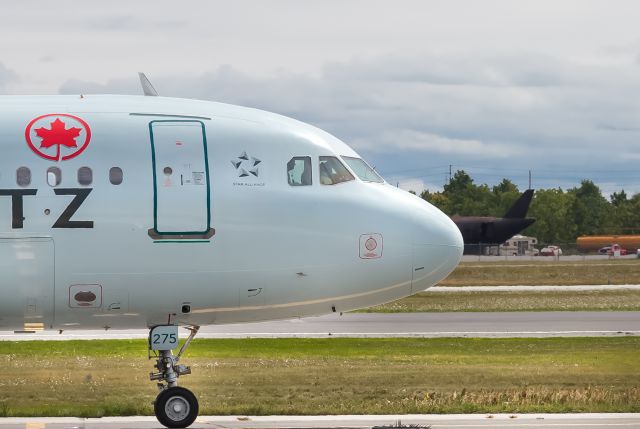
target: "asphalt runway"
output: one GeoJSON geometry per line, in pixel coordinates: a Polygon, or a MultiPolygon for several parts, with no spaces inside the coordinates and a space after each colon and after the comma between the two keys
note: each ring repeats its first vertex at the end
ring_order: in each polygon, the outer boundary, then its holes
{"type": "MultiPolygon", "coordinates": [[[[226,325],[203,326],[196,338],[252,338],[303,337],[314,338],[333,337],[537,337],[584,336],[611,336],[640,335],[640,312],[477,312],[423,313],[349,313],[290,320],[226,325]]],[[[59,334],[55,331],[46,331],[34,334],[15,334],[11,332],[0,332],[0,340],[42,340],[147,338],[148,332],[144,330],[83,331],[79,330],[59,334]]]]}
{"type": "MultiPolygon", "coordinates": [[[[640,414],[508,414],[480,415],[435,415],[365,416],[282,416],[248,417],[226,416],[221,417],[209,416],[200,417],[190,428],[197,429],[224,428],[234,429],[307,428],[311,429],[330,428],[370,428],[383,426],[400,427],[395,424],[399,419],[403,425],[419,425],[425,428],[429,426],[433,429],[458,429],[489,428],[514,429],[585,428],[593,429],[622,428],[640,428],[640,414]]],[[[86,419],[72,418],[0,418],[0,429],[153,429],[161,427],[153,417],[124,417],[120,418],[86,419]]]]}

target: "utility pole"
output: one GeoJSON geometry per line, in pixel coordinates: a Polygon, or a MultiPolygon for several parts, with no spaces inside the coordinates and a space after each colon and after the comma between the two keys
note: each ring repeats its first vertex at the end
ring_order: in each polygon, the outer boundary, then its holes
{"type": "Polygon", "coordinates": [[[452,177],[452,166],[453,165],[449,164],[449,171],[448,178],[448,182],[451,183],[452,177]]]}
{"type": "Polygon", "coordinates": [[[528,189],[531,189],[532,187],[532,177],[531,170],[529,170],[529,185],[528,189]]]}

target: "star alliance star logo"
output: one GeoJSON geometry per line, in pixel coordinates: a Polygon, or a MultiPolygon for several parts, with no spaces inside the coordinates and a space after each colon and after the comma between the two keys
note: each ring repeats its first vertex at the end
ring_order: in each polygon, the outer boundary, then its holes
{"type": "Polygon", "coordinates": [[[258,165],[263,161],[254,157],[249,157],[245,151],[241,155],[230,161],[238,173],[238,177],[243,178],[251,176],[259,177],[259,169],[258,165]]]}

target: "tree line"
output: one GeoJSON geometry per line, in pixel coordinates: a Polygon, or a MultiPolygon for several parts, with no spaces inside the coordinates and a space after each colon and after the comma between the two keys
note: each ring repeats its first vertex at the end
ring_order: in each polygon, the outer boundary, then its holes
{"type": "MultiPolygon", "coordinates": [[[[599,187],[590,180],[583,180],[579,186],[564,191],[560,188],[536,190],[527,216],[536,218],[536,222],[521,233],[527,235],[537,237],[539,242],[547,244],[560,243],[575,243],[577,236],[586,235],[640,233],[640,192],[629,198],[624,190],[612,194],[609,199],[604,197],[599,187]]],[[[458,170],[442,192],[432,192],[425,190],[419,196],[449,215],[474,216],[503,216],[522,193],[510,179],[504,179],[497,185],[490,187],[486,184],[476,185],[471,177],[463,170],[458,170]]]]}

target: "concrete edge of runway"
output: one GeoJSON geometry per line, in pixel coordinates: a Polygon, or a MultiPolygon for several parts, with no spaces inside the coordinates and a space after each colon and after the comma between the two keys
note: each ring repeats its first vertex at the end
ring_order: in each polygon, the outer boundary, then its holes
{"type": "MultiPolygon", "coordinates": [[[[392,333],[375,332],[371,333],[351,332],[334,333],[300,332],[265,333],[260,332],[252,333],[203,333],[198,335],[198,339],[270,339],[293,338],[427,338],[544,338],[577,337],[625,337],[640,336],[640,330],[621,330],[617,331],[603,330],[587,330],[583,331],[476,331],[414,332],[392,333]]],[[[0,334],[0,343],[4,341],[58,341],[81,340],[121,340],[146,339],[148,334],[125,334],[117,331],[112,334],[67,334],[63,336],[58,335],[20,334],[0,334]]]]}
{"type": "MultiPolygon", "coordinates": [[[[599,427],[617,426],[638,427],[640,423],[640,413],[572,413],[568,414],[460,414],[444,415],[440,414],[412,415],[347,415],[325,416],[199,416],[193,427],[216,427],[265,429],[280,428],[316,428],[370,428],[376,426],[393,426],[399,422],[404,426],[408,425],[429,427],[432,425],[458,427],[488,427],[496,425],[503,427],[529,427],[549,424],[556,427],[584,427],[588,426],[599,427]]],[[[156,417],[144,416],[126,417],[82,418],[57,417],[53,418],[0,418],[0,426],[23,425],[27,428],[42,428],[48,425],[74,425],[74,428],[87,427],[99,428],[126,427],[130,425],[151,428],[158,426],[156,417]]]]}
{"type": "MultiPolygon", "coordinates": [[[[540,413],[525,414],[509,413],[480,413],[478,414],[418,414],[396,415],[340,415],[302,416],[286,415],[252,416],[237,415],[233,416],[199,416],[197,421],[202,423],[214,421],[219,423],[242,422],[265,423],[277,422],[281,423],[294,422],[310,423],[315,422],[322,422],[326,423],[350,421],[355,422],[368,422],[375,421],[381,424],[391,424],[399,420],[408,422],[417,420],[422,421],[434,420],[445,421],[457,421],[481,417],[494,420],[541,420],[545,419],[564,420],[580,419],[599,420],[636,419],[640,422],[640,413],[540,413]]],[[[83,418],[75,417],[8,417],[0,418],[0,425],[35,423],[60,424],[84,423],[119,423],[123,422],[138,423],[157,423],[156,417],[150,416],[127,416],[121,417],[83,418]]]]}

